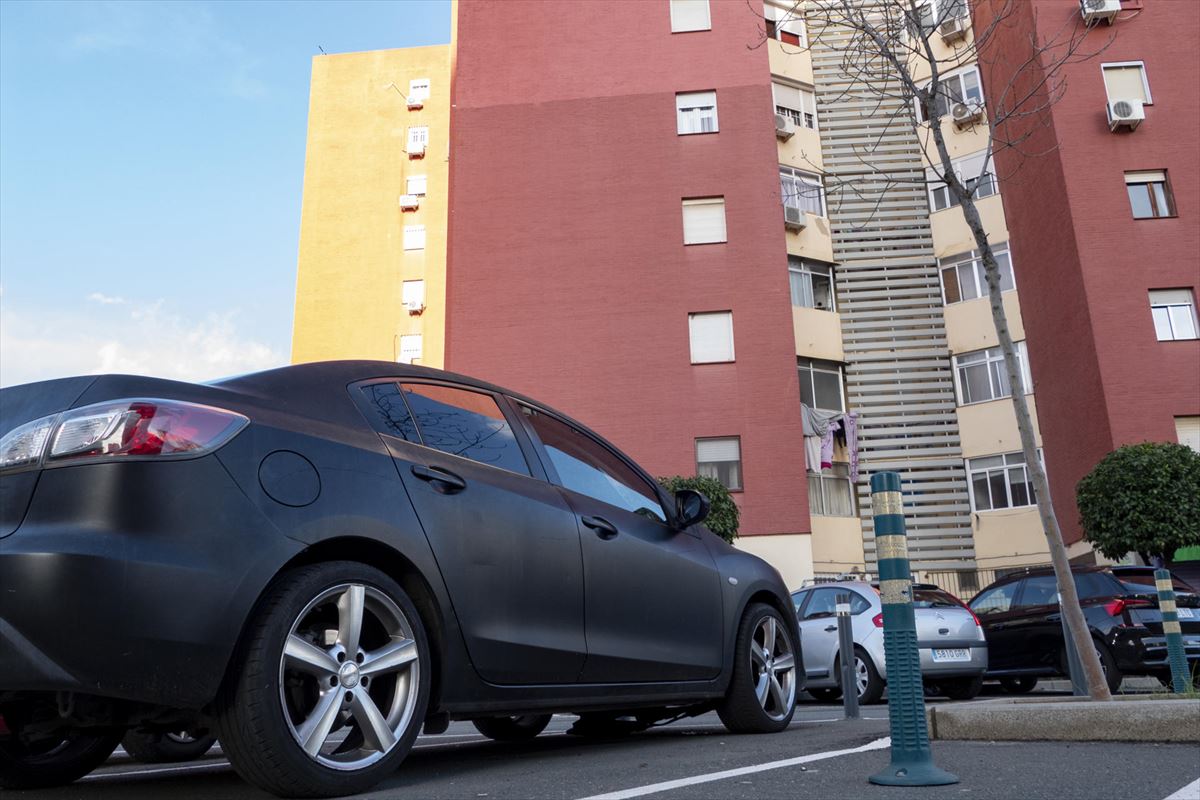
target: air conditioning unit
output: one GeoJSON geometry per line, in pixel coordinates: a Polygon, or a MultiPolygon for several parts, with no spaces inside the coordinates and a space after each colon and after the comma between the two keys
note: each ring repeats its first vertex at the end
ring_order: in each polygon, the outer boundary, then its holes
{"type": "Polygon", "coordinates": [[[417,210],[419,207],[420,200],[419,196],[410,194],[404,194],[399,197],[399,205],[402,210],[417,210]]]}
{"type": "Polygon", "coordinates": [[[785,228],[794,231],[801,231],[806,227],[807,223],[805,212],[801,209],[797,207],[784,205],[785,219],[785,228]]]}
{"type": "Polygon", "coordinates": [[[417,315],[422,313],[425,308],[425,304],[419,300],[411,300],[404,303],[405,308],[410,315],[417,315]]]}
{"type": "Polygon", "coordinates": [[[938,29],[939,34],[945,43],[950,43],[962,39],[966,36],[968,25],[966,19],[959,17],[954,17],[943,22],[938,29]]]}
{"type": "Polygon", "coordinates": [[[410,95],[406,99],[407,108],[410,110],[415,110],[423,108],[423,100],[419,97],[410,95]]]}
{"type": "Polygon", "coordinates": [[[1134,99],[1110,101],[1107,105],[1107,114],[1110,131],[1115,131],[1121,127],[1127,127],[1133,131],[1145,118],[1143,101],[1134,99]]]}
{"type": "Polygon", "coordinates": [[[424,144],[409,145],[410,146],[407,152],[410,159],[417,158],[422,158],[425,156],[426,148],[424,144]]]}
{"type": "Polygon", "coordinates": [[[963,128],[973,124],[983,119],[984,115],[984,104],[973,101],[966,101],[953,104],[951,110],[951,115],[955,123],[959,128],[963,128]]]}
{"type": "Polygon", "coordinates": [[[1091,25],[1101,20],[1105,21],[1111,25],[1121,10],[1120,0],[1080,0],[1081,15],[1086,24],[1091,25]]]}
{"type": "Polygon", "coordinates": [[[786,115],[777,113],[775,116],[775,129],[777,137],[782,140],[789,140],[795,133],[796,126],[794,120],[790,117],[786,115]]]}

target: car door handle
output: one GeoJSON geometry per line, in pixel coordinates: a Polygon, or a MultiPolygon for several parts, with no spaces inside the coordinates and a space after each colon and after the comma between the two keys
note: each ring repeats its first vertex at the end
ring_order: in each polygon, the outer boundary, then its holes
{"type": "Polygon", "coordinates": [[[823,630],[826,632],[830,632],[835,631],[838,629],[836,625],[828,625],[830,626],[826,626],[823,630]]]}
{"type": "Polygon", "coordinates": [[[1044,617],[1044,621],[1061,621],[1061,613],[1053,613],[1044,617]]]}
{"type": "Polygon", "coordinates": [[[417,464],[411,467],[412,474],[420,479],[434,484],[435,489],[447,494],[456,493],[466,488],[465,480],[451,472],[437,467],[431,467],[417,464]]]}
{"type": "Polygon", "coordinates": [[[584,516],[580,518],[584,525],[594,530],[601,539],[610,539],[618,535],[618,530],[613,524],[601,517],[593,516],[584,516]]]}

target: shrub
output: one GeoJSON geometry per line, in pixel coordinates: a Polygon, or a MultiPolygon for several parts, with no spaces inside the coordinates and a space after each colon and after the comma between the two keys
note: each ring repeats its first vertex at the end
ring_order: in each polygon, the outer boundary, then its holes
{"type": "Polygon", "coordinates": [[[706,496],[710,502],[710,513],[704,523],[711,531],[730,543],[737,537],[739,524],[739,510],[726,487],[714,478],[698,476],[686,477],[682,476],[658,477],[658,482],[670,493],[680,489],[692,489],[706,496]]]}

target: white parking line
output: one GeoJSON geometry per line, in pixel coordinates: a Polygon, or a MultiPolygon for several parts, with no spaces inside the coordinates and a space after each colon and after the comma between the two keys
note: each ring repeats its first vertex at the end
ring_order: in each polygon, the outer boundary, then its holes
{"type": "Polygon", "coordinates": [[[1183,787],[1163,800],[1200,800],[1200,779],[1198,779],[1183,787]]]}
{"type": "Polygon", "coordinates": [[[628,800],[632,798],[755,773],[804,764],[836,757],[882,749],[890,746],[890,737],[885,737],[856,748],[818,753],[751,766],[710,773],[603,794],[590,796],[581,800],[628,800]]]}

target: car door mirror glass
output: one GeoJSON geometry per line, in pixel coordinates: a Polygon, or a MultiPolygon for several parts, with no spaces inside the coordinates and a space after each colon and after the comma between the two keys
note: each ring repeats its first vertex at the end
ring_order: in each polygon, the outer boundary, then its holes
{"type": "Polygon", "coordinates": [[[698,491],[687,489],[682,489],[675,492],[676,514],[679,527],[684,528],[702,522],[707,518],[710,508],[710,503],[707,497],[698,491]]]}

